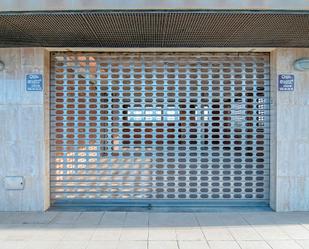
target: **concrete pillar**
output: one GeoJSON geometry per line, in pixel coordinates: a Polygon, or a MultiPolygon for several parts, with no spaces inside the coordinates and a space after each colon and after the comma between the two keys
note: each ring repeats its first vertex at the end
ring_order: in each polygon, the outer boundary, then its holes
{"type": "Polygon", "coordinates": [[[296,71],[293,67],[293,62],[297,59],[304,57],[309,57],[309,48],[305,49],[277,49],[271,54],[272,90],[272,130],[271,153],[272,157],[271,162],[271,207],[277,211],[309,211],[309,71],[296,71]],[[295,78],[295,90],[286,92],[282,91],[278,91],[278,74],[294,74],[295,78]]]}
{"type": "Polygon", "coordinates": [[[44,74],[44,49],[40,48],[20,48],[4,49],[0,49],[0,60],[5,63],[5,67],[4,71],[0,72],[0,173],[0,211],[26,211],[45,210],[48,205],[48,169],[45,162],[45,150],[49,149],[45,147],[44,124],[44,91],[36,91],[34,92],[26,91],[26,74],[35,73],[44,74]],[[6,190],[5,183],[10,176],[20,176],[24,178],[24,190],[6,190]]]}

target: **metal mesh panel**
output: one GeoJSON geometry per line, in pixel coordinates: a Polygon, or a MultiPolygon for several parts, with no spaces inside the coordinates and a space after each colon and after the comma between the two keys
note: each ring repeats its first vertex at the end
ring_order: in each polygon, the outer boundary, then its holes
{"type": "Polygon", "coordinates": [[[50,86],[51,100],[51,198],[53,202],[61,200],[158,200],[167,201],[172,200],[195,201],[216,200],[267,201],[269,197],[269,134],[270,130],[269,115],[269,55],[265,53],[88,53],[57,53],[51,55],[51,82],[50,86]]]}
{"type": "Polygon", "coordinates": [[[4,47],[17,46],[69,47],[309,47],[309,16],[308,11],[272,11],[262,10],[258,11],[238,10],[223,11],[217,10],[159,10],[155,11],[147,10],[110,11],[103,10],[99,11],[70,11],[15,13],[0,13],[0,46],[4,47]]]}

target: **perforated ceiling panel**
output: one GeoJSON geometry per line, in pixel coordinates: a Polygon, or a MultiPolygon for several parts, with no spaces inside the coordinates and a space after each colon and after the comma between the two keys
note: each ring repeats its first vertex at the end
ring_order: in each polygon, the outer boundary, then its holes
{"type": "Polygon", "coordinates": [[[115,10],[103,11],[66,11],[18,13],[0,13],[0,47],[21,46],[67,47],[309,47],[309,11],[241,11],[233,10],[229,11],[197,10],[126,10],[119,11],[115,10]]]}
{"type": "Polygon", "coordinates": [[[269,55],[263,53],[255,54],[231,53],[227,54],[217,53],[53,53],[51,57],[51,175],[51,199],[54,204],[84,200],[92,202],[127,201],[133,205],[136,201],[150,203],[191,201],[195,204],[217,201],[229,205],[234,201],[267,203],[269,196],[269,135],[270,131],[269,114],[269,55]]]}

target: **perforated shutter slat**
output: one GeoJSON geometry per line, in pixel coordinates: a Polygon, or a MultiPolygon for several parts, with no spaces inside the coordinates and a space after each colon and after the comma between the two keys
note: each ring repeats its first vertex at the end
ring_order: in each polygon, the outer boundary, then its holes
{"type": "Polygon", "coordinates": [[[55,52],[51,57],[50,111],[51,133],[50,137],[51,177],[51,200],[55,203],[59,200],[151,200],[170,200],[187,201],[218,200],[269,201],[269,141],[270,133],[269,84],[269,55],[265,53],[103,53],[55,52]]]}

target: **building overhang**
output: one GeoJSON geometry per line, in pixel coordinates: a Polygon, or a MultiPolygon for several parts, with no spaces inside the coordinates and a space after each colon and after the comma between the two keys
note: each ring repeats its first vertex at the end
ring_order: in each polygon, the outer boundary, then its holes
{"type": "Polygon", "coordinates": [[[129,9],[148,10],[153,10],[176,9],[181,10],[196,9],[203,10],[207,9],[220,10],[234,9],[235,10],[248,10],[252,9],[257,10],[309,10],[308,0],[295,0],[291,1],[277,0],[204,0],[129,0],[0,0],[0,10],[5,11],[51,11],[60,10],[65,11],[74,9],[75,10],[125,10],[129,9]]]}
{"type": "Polygon", "coordinates": [[[309,47],[309,11],[256,10],[136,10],[87,10],[83,11],[50,11],[28,12],[0,12],[0,47],[92,47],[125,48],[150,47],[163,48],[176,47],[187,48],[216,47],[222,48],[229,47],[309,47]]]}

